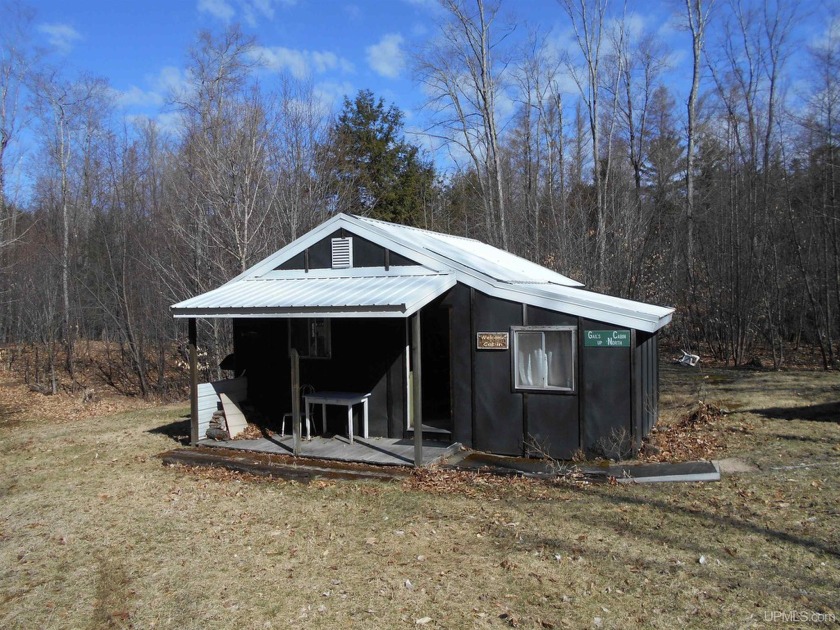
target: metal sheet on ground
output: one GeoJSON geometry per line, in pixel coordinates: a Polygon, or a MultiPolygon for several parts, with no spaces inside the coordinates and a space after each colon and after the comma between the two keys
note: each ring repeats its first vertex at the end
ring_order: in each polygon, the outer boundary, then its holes
{"type": "Polygon", "coordinates": [[[219,394],[225,415],[228,431],[231,437],[235,437],[243,432],[247,426],[247,421],[243,413],[236,402],[231,399],[226,393],[219,394]]]}

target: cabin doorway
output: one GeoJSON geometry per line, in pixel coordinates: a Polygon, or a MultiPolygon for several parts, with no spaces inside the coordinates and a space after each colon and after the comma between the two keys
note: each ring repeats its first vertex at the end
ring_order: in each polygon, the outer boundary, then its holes
{"type": "Polygon", "coordinates": [[[450,439],[452,431],[452,379],[450,354],[451,344],[451,307],[432,304],[421,311],[422,393],[423,431],[428,439],[450,439]]]}

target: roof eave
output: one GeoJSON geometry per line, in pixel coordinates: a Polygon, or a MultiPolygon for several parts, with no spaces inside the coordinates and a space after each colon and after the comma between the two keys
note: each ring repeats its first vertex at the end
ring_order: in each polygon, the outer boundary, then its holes
{"type": "Polygon", "coordinates": [[[453,287],[457,282],[455,275],[446,275],[440,274],[441,282],[422,293],[410,296],[410,301],[387,304],[339,305],[328,306],[320,305],[286,307],[274,306],[250,307],[202,307],[184,306],[188,301],[172,305],[170,309],[174,318],[253,318],[257,317],[276,318],[304,318],[308,317],[341,318],[389,317],[400,318],[409,317],[427,304],[453,287]]]}
{"type": "Polygon", "coordinates": [[[192,318],[308,318],[351,318],[384,317],[404,318],[408,316],[406,304],[396,304],[387,306],[339,307],[300,307],[288,308],[266,307],[230,308],[178,308],[172,307],[172,314],[175,319],[192,318]]]}
{"type": "Polygon", "coordinates": [[[597,321],[651,333],[656,332],[671,321],[675,309],[663,307],[654,307],[662,313],[641,312],[614,305],[600,304],[586,297],[589,292],[579,288],[554,286],[555,292],[550,292],[531,285],[516,285],[508,283],[491,283],[466,274],[459,274],[459,280],[492,296],[543,308],[550,310],[588,318],[597,321]],[[562,295],[556,294],[557,290],[562,291],[562,295]]]}

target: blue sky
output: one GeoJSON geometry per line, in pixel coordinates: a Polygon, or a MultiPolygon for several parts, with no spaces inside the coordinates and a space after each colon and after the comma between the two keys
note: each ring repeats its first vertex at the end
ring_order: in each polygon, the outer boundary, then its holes
{"type": "Polygon", "coordinates": [[[39,0],[31,4],[37,9],[36,28],[38,43],[52,51],[51,58],[73,69],[104,77],[119,94],[121,107],[126,114],[143,113],[152,114],[163,106],[167,86],[178,81],[186,61],[188,49],[201,29],[218,30],[238,21],[246,33],[255,35],[268,68],[261,80],[271,82],[272,71],[286,71],[299,78],[309,77],[323,96],[340,100],[345,93],[352,95],[361,88],[368,88],[404,109],[409,116],[421,101],[410,77],[407,55],[414,43],[429,35],[433,18],[438,10],[434,1],[414,0],[371,1],[315,0],[147,0],[141,2],[90,0],[78,2],[39,0]]]}
{"type": "MultiPolygon", "coordinates": [[[[366,87],[403,109],[410,121],[424,97],[411,78],[409,55],[416,46],[431,37],[441,11],[436,0],[145,0],[138,2],[121,0],[35,0],[37,42],[51,50],[53,59],[76,71],[85,71],[106,78],[120,95],[125,113],[152,112],[161,107],[168,83],[177,80],[186,60],[188,49],[201,29],[217,30],[237,21],[247,33],[255,35],[273,69],[310,77],[322,95],[340,97],[366,87]]],[[[555,0],[504,2],[499,24],[515,18],[546,31],[551,30],[558,41],[570,37],[561,7],[555,0]]],[[[670,14],[664,2],[651,3],[636,19],[662,30],[667,39],[675,35],[668,25],[670,14]]],[[[529,27],[521,23],[515,34],[524,36],[529,27]]]]}
{"type": "MultiPolygon", "coordinates": [[[[432,38],[441,10],[434,0],[33,0],[28,3],[36,9],[35,29],[36,43],[48,49],[50,61],[64,66],[69,77],[83,71],[107,79],[117,95],[117,114],[130,118],[139,115],[166,119],[165,98],[168,88],[182,80],[189,48],[201,29],[220,31],[233,22],[240,23],[245,33],[256,36],[266,68],[259,77],[269,87],[279,71],[310,79],[325,102],[340,105],[342,96],[366,88],[404,110],[407,130],[423,129],[425,113],[420,109],[425,95],[412,77],[410,59],[413,49],[432,38]]],[[[687,84],[690,36],[678,26],[678,12],[685,11],[682,0],[628,0],[627,9],[632,28],[653,32],[668,47],[673,67],[666,77],[682,112],[687,84]]],[[[558,0],[505,0],[498,22],[500,27],[515,17],[520,23],[512,37],[523,39],[531,28],[539,28],[560,49],[574,50],[572,34],[565,14],[558,0]]],[[[837,0],[815,0],[800,3],[795,37],[806,45],[826,32],[825,8],[837,5],[837,0]]],[[[575,86],[568,78],[565,87],[574,99],[575,86]]],[[[614,1],[613,10],[621,10],[621,2],[614,1]]]]}

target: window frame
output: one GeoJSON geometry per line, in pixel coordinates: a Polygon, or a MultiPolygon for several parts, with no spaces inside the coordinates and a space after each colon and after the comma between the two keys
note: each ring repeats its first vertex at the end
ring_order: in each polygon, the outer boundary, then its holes
{"type": "Polygon", "coordinates": [[[307,349],[306,355],[298,348],[298,354],[300,359],[330,360],[332,356],[331,329],[331,319],[318,317],[314,318],[310,317],[304,318],[290,318],[287,328],[288,334],[287,350],[290,357],[293,346],[292,340],[293,336],[292,327],[298,322],[305,322],[306,331],[307,349]],[[313,355],[311,352],[313,346],[312,325],[312,321],[321,321],[325,322],[325,355],[313,355]]]}
{"type": "Polygon", "coordinates": [[[578,325],[524,325],[524,326],[511,326],[511,387],[513,392],[528,392],[572,395],[578,392],[578,368],[577,364],[578,348],[578,325]],[[545,351],[545,332],[565,332],[570,334],[571,357],[570,361],[571,369],[571,387],[561,387],[548,385],[544,386],[519,385],[518,357],[519,353],[519,333],[543,333],[542,350],[545,351]]]}

